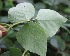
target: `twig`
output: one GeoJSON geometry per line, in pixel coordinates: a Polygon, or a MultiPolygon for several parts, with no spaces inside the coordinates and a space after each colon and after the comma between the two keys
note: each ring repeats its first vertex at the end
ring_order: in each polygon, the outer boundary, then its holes
{"type": "Polygon", "coordinates": [[[25,50],[22,56],[25,56],[25,53],[29,50],[25,50]]]}

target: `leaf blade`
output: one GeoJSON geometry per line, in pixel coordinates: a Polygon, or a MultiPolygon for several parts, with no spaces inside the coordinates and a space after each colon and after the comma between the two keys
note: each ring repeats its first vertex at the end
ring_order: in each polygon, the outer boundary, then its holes
{"type": "Polygon", "coordinates": [[[38,20],[38,24],[39,22],[40,24],[44,29],[47,35],[47,37],[51,37],[56,34],[56,33],[61,26],[67,21],[67,19],[55,11],[54,10],[46,9],[40,9],[36,18],[38,20]]]}
{"type": "Polygon", "coordinates": [[[41,27],[41,25],[40,27],[38,23],[31,22],[25,25],[24,26],[17,34],[17,39],[18,41],[25,49],[37,54],[42,56],[46,56],[47,48],[47,39],[46,35],[44,31],[41,27]],[[23,32],[24,32],[24,33],[23,34],[23,32]]]}
{"type": "Polygon", "coordinates": [[[8,12],[9,16],[8,15],[9,20],[13,23],[19,22],[28,21],[33,17],[35,13],[35,9],[33,5],[30,3],[21,3],[17,5],[15,6],[17,7],[10,8],[8,12]]]}

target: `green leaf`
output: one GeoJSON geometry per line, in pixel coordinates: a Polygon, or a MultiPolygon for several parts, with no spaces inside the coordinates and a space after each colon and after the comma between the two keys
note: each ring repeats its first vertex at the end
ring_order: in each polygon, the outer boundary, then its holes
{"type": "Polygon", "coordinates": [[[6,52],[5,51],[2,55],[1,53],[1,56],[22,56],[22,51],[21,53],[20,49],[13,47],[9,49],[11,50],[6,52]]]}
{"type": "Polygon", "coordinates": [[[8,51],[6,52],[5,52],[2,54],[0,56],[10,56],[10,52],[8,51]]]}
{"type": "Polygon", "coordinates": [[[24,48],[27,50],[29,50],[29,51],[37,54],[42,56],[46,56],[47,48],[47,38],[45,33],[43,29],[38,23],[34,22],[30,22],[26,24],[25,23],[21,30],[17,33],[17,39],[18,41],[23,47],[24,48]]]}
{"type": "Polygon", "coordinates": [[[33,0],[17,0],[18,3],[26,2],[33,3],[33,0]]]}
{"type": "Polygon", "coordinates": [[[62,51],[64,51],[66,47],[65,42],[58,36],[53,36],[53,37],[50,41],[51,45],[58,49],[62,51]]]}
{"type": "Polygon", "coordinates": [[[9,38],[5,37],[1,39],[0,40],[3,45],[6,45],[4,46],[8,49],[13,46],[13,43],[9,38]]]}
{"type": "Polygon", "coordinates": [[[30,3],[21,3],[16,6],[17,7],[10,8],[8,12],[9,16],[8,16],[11,22],[14,22],[12,23],[17,22],[28,21],[33,17],[35,13],[35,9],[33,5],[30,3]]]}
{"type": "Polygon", "coordinates": [[[39,2],[35,4],[35,9],[37,10],[46,8],[46,5],[43,3],[39,2]]]}
{"type": "Polygon", "coordinates": [[[2,10],[2,1],[0,0],[0,10],[2,10]]]}
{"type": "Polygon", "coordinates": [[[70,42],[70,35],[66,32],[62,34],[62,38],[67,42],[70,42]]]}
{"type": "Polygon", "coordinates": [[[68,5],[70,5],[70,4],[69,0],[42,0],[43,2],[48,4],[51,5],[57,5],[61,3],[68,5]]]}
{"type": "Polygon", "coordinates": [[[65,11],[63,12],[70,13],[70,8],[67,8],[63,10],[65,11]]]}
{"type": "Polygon", "coordinates": [[[40,11],[39,11],[37,16],[36,19],[37,19],[39,24],[42,26],[46,33],[47,37],[51,37],[56,34],[56,33],[61,26],[68,20],[57,12],[53,10],[47,9],[40,9],[40,11]]]}
{"type": "Polygon", "coordinates": [[[70,53],[62,52],[62,56],[70,56],[70,53]]]}
{"type": "Polygon", "coordinates": [[[7,37],[11,38],[15,38],[16,37],[16,33],[13,29],[8,32],[7,37]]]}
{"type": "Polygon", "coordinates": [[[22,56],[22,53],[20,49],[14,47],[10,49],[11,56],[22,56]]]}
{"type": "Polygon", "coordinates": [[[14,46],[15,47],[21,50],[22,51],[24,51],[24,49],[18,41],[15,41],[14,46]]]}

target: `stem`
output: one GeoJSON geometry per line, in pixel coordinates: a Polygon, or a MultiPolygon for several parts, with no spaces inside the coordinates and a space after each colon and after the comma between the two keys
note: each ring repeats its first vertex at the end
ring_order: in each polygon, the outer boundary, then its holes
{"type": "Polygon", "coordinates": [[[31,20],[26,20],[24,21],[15,23],[8,28],[8,31],[13,27],[16,25],[20,24],[21,23],[26,23],[30,21],[31,20]]]}
{"type": "Polygon", "coordinates": [[[70,30],[64,26],[61,27],[64,28],[70,35],[70,30]]]}
{"type": "Polygon", "coordinates": [[[29,50],[25,50],[22,56],[25,56],[25,53],[29,50]]]}
{"type": "Polygon", "coordinates": [[[20,24],[22,22],[17,22],[19,23],[16,23],[12,25],[8,28],[8,31],[13,27],[16,25],[20,24]]]}
{"type": "Polygon", "coordinates": [[[0,23],[0,25],[4,25],[9,26],[11,25],[4,23],[0,23]]]}

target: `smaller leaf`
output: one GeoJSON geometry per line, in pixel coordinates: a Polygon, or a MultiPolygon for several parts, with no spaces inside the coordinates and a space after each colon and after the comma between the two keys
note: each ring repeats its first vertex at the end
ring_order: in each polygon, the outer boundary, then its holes
{"type": "Polygon", "coordinates": [[[16,33],[13,29],[8,32],[7,37],[11,38],[15,38],[16,37],[16,33]]]}
{"type": "Polygon", "coordinates": [[[11,56],[22,56],[22,53],[20,49],[14,47],[10,49],[11,56]]]}
{"type": "Polygon", "coordinates": [[[54,5],[52,4],[57,5],[61,3],[68,5],[70,5],[70,1],[68,0],[43,0],[43,2],[49,4],[50,5],[54,5]]]}
{"type": "Polygon", "coordinates": [[[47,6],[43,3],[39,2],[35,4],[35,8],[38,10],[41,9],[45,9],[46,7],[47,6]]]}
{"type": "Polygon", "coordinates": [[[17,0],[18,3],[26,2],[33,3],[33,0],[17,0]]]}
{"type": "Polygon", "coordinates": [[[62,55],[63,56],[70,56],[70,54],[68,53],[63,52],[62,55]]]}
{"type": "Polygon", "coordinates": [[[2,54],[0,56],[11,56],[9,51],[5,52],[2,54]]]}
{"type": "Polygon", "coordinates": [[[0,10],[2,10],[2,1],[0,0],[0,10]]]}
{"type": "Polygon", "coordinates": [[[51,45],[57,48],[62,51],[64,51],[66,47],[65,42],[58,36],[53,36],[53,37],[50,41],[51,45]]]}
{"type": "Polygon", "coordinates": [[[8,16],[11,22],[17,22],[28,21],[34,16],[35,12],[34,6],[30,3],[21,3],[16,6],[17,7],[10,8],[8,12],[9,16],[8,16]]]}
{"type": "Polygon", "coordinates": [[[6,45],[4,46],[8,49],[13,46],[13,42],[9,39],[6,37],[2,38],[0,40],[3,45],[6,45]]]}
{"type": "Polygon", "coordinates": [[[62,38],[67,42],[70,42],[70,35],[66,32],[62,34],[62,38]]]}
{"type": "Polygon", "coordinates": [[[22,51],[24,51],[24,49],[18,41],[15,41],[14,46],[22,51]]]}
{"type": "Polygon", "coordinates": [[[70,13],[70,8],[67,8],[63,10],[65,11],[63,12],[70,13]]]}

